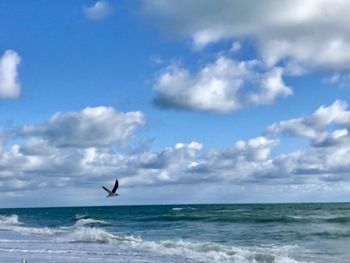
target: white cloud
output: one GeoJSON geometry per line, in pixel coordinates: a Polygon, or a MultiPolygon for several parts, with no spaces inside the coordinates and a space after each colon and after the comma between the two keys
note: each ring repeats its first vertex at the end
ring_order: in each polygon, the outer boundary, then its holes
{"type": "Polygon", "coordinates": [[[350,149],[349,145],[344,145],[339,147],[324,147],[314,148],[279,156],[274,161],[274,165],[279,168],[279,173],[286,175],[303,184],[334,181],[350,181],[349,172],[349,167],[350,163],[347,157],[350,153],[350,149]]]}
{"type": "Polygon", "coordinates": [[[234,42],[233,42],[231,47],[229,51],[233,53],[234,53],[238,52],[241,48],[241,46],[240,42],[236,41],[234,42]]]}
{"type": "Polygon", "coordinates": [[[175,32],[186,35],[192,38],[194,45],[198,48],[202,48],[211,43],[227,39],[242,39],[247,38],[255,40],[256,46],[265,62],[272,66],[285,59],[305,63],[311,66],[333,70],[350,70],[350,30],[347,26],[350,22],[348,14],[350,10],[350,2],[342,0],[312,0],[308,1],[298,0],[269,0],[257,4],[254,0],[226,1],[222,0],[216,1],[203,1],[199,0],[189,1],[151,1],[145,0],[143,6],[144,12],[155,18],[157,23],[171,32],[175,32]]]}
{"type": "Polygon", "coordinates": [[[7,181],[5,186],[8,188],[17,189],[22,189],[30,184],[28,184],[28,183],[22,180],[14,179],[10,179],[12,180],[7,181]]]}
{"type": "Polygon", "coordinates": [[[280,68],[275,68],[268,72],[264,75],[262,79],[261,84],[262,89],[259,93],[251,94],[250,99],[251,101],[256,103],[257,104],[266,104],[274,102],[276,98],[280,96],[284,97],[292,95],[293,93],[292,89],[290,87],[286,86],[282,78],[283,70],[280,68]]]}
{"type": "Polygon", "coordinates": [[[112,7],[107,1],[101,0],[103,1],[97,1],[93,6],[89,7],[84,7],[83,10],[86,17],[91,20],[101,20],[105,18],[111,14],[112,12],[112,7]]]}
{"type": "Polygon", "coordinates": [[[188,144],[179,143],[172,147],[165,148],[157,153],[149,152],[126,155],[99,148],[57,148],[53,151],[48,151],[47,154],[22,151],[22,146],[13,146],[8,153],[0,155],[1,165],[8,174],[1,173],[3,191],[14,191],[30,187],[34,189],[39,188],[86,187],[107,182],[114,179],[116,173],[124,186],[143,186],[177,184],[191,185],[199,182],[203,184],[211,182],[222,183],[231,183],[244,185],[255,184],[280,185],[319,184],[331,181],[340,181],[349,180],[349,162],[350,144],[335,148],[329,147],[319,147],[272,157],[271,150],[278,145],[278,140],[272,140],[265,137],[258,137],[247,141],[238,141],[231,149],[203,150],[201,144],[195,141],[188,144]],[[40,184],[45,180],[45,185],[40,184]]]}
{"type": "Polygon", "coordinates": [[[270,138],[266,135],[246,140],[240,140],[234,143],[232,147],[225,149],[206,149],[203,144],[198,142],[180,143],[157,151],[123,152],[114,147],[115,143],[128,138],[132,132],[143,120],[143,114],[118,113],[113,108],[101,107],[84,109],[80,112],[56,114],[42,125],[28,127],[16,136],[24,136],[11,145],[11,138],[0,152],[0,190],[8,194],[28,189],[40,191],[63,191],[68,187],[73,190],[78,187],[84,189],[111,182],[118,176],[123,187],[139,187],[145,189],[152,186],[180,185],[186,187],[190,187],[199,183],[205,187],[224,184],[227,190],[234,186],[251,187],[265,185],[276,185],[286,188],[304,189],[306,193],[333,184],[350,181],[350,161],[348,157],[350,153],[350,138],[348,129],[350,122],[346,102],[336,101],[332,105],[321,107],[309,116],[277,123],[275,136],[287,133],[297,136],[308,136],[311,142],[309,148],[277,155],[273,153],[274,148],[283,143],[282,138],[270,138]],[[99,125],[104,131],[99,130],[91,133],[98,138],[108,138],[93,142],[85,133],[85,128],[92,131],[99,125]],[[120,131],[115,135],[113,131],[122,127],[130,127],[126,137],[120,135],[120,131]],[[335,125],[338,129],[328,132],[329,127],[335,125]],[[75,144],[70,143],[73,138],[77,140],[75,144]],[[74,126],[67,130],[70,125],[74,126]]]}
{"type": "Polygon", "coordinates": [[[47,139],[53,144],[60,147],[82,147],[105,146],[113,144],[120,144],[128,140],[133,134],[135,128],[145,123],[144,116],[141,112],[129,112],[125,113],[117,112],[114,108],[101,106],[92,108],[88,107],[79,112],[55,113],[47,122],[40,126],[28,125],[23,127],[18,131],[21,135],[41,137],[47,139]]]}
{"type": "Polygon", "coordinates": [[[17,78],[18,73],[17,68],[21,61],[20,57],[15,51],[11,50],[7,50],[0,59],[0,98],[16,98],[20,96],[21,86],[17,78]]]}
{"type": "Polygon", "coordinates": [[[189,109],[195,109],[208,111],[225,112],[235,110],[241,107],[239,100],[237,100],[237,94],[242,85],[249,74],[249,69],[255,62],[237,62],[220,56],[213,64],[209,64],[202,68],[196,75],[192,75],[186,70],[175,66],[168,68],[168,70],[160,76],[154,88],[158,93],[158,97],[155,102],[160,106],[169,107],[175,107],[189,109]]]}
{"type": "Polygon", "coordinates": [[[169,66],[159,77],[154,86],[154,90],[158,93],[154,103],[163,108],[174,108],[192,110],[198,110],[216,112],[225,112],[234,111],[251,104],[264,104],[271,103],[278,97],[292,95],[292,90],[283,83],[282,76],[283,70],[279,68],[273,68],[266,72],[260,73],[261,64],[257,60],[245,61],[239,61],[233,60],[224,56],[219,56],[214,63],[207,64],[196,73],[192,75],[188,70],[175,66],[169,66]]]}
{"type": "Polygon", "coordinates": [[[238,140],[235,145],[235,150],[241,155],[245,156],[247,160],[254,161],[261,161],[266,160],[269,158],[272,148],[276,146],[278,143],[278,141],[269,139],[266,138],[261,136],[247,141],[238,140]]]}
{"type": "Polygon", "coordinates": [[[183,183],[188,183],[198,181],[205,180],[205,176],[196,177],[188,176],[187,172],[192,168],[194,162],[199,158],[198,153],[202,149],[203,145],[197,142],[192,142],[188,144],[182,143],[178,143],[173,147],[166,147],[158,153],[151,153],[149,152],[137,155],[129,159],[129,165],[134,168],[132,171],[132,176],[125,179],[124,182],[127,184],[139,184],[143,185],[156,184],[183,183]]]}
{"type": "Polygon", "coordinates": [[[323,78],[322,81],[324,83],[332,85],[335,85],[341,88],[349,88],[350,82],[350,74],[348,73],[333,73],[331,76],[323,78]]]}
{"type": "Polygon", "coordinates": [[[341,80],[342,76],[341,74],[337,73],[334,74],[330,77],[329,78],[325,78],[324,81],[326,83],[335,84],[339,82],[341,80]]]}
{"type": "Polygon", "coordinates": [[[343,144],[350,143],[349,129],[339,129],[329,134],[326,134],[320,137],[315,139],[313,143],[313,146],[320,147],[324,147],[338,145],[343,144]]]}
{"type": "Polygon", "coordinates": [[[308,117],[288,120],[273,124],[267,128],[268,133],[283,133],[295,136],[302,136],[306,137],[315,138],[324,135],[326,127],[332,124],[349,127],[350,125],[350,111],[347,110],[347,103],[343,101],[337,100],[331,105],[327,107],[323,106],[316,110],[312,115],[308,117]]]}

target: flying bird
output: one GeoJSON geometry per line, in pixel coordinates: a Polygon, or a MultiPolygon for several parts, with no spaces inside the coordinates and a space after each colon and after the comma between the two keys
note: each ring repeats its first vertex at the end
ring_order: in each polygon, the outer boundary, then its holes
{"type": "Polygon", "coordinates": [[[117,181],[116,179],[115,184],[111,192],[109,189],[105,188],[107,187],[102,186],[103,189],[108,192],[108,193],[107,197],[111,197],[118,196],[118,193],[116,193],[117,189],[119,185],[118,180],[117,181]]]}

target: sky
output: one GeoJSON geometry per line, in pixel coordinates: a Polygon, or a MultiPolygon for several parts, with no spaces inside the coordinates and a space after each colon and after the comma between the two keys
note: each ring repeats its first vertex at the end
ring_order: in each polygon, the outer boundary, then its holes
{"type": "Polygon", "coordinates": [[[211,203],[342,202],[350,201],[350,19],[350,2],[343,0],[267,0],[263,1],[243,0],[116,1],[106,0],[44,1],[4,0],[0,5],[0,207],[24,207],[211,203]],[[112,188],[116,177],[120,183],[118,198],[107,198],[101,186],[112,188]]]}

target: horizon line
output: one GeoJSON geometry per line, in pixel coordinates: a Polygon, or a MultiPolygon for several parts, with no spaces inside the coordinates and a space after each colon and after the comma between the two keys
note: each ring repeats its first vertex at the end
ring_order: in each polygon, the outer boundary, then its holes
{"type": "Polygon", "coordinates": [[[50,206],[18,207],[0,207],[0,210],[13,209],[43,209],[48,208],[46,209],[53,208],[83,208],[106,207],[129,207],[152,206],[180,206],[193,205],[197,206],[208,205],[274,205],[303,204],[350,204],[350,201],[319,201],[315,202],[311,201],[307,202],[301,201],[299,202],[256,202],[258,203],[250,202],[225,203],[184,203],[180,204],[180,203],[157,204],[132,204],[126,205],[128,204],[114,205],[90,205],[92,206],[84,205],[74,205],[68,206],[70,205],[64,206],[50,206]]]}

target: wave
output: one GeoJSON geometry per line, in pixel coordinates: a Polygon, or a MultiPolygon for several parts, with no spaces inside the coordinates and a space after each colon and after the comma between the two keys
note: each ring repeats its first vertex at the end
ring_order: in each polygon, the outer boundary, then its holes
{"type": "Polygon", "coordinates": [[[60,254],[60,255],[64,254],[73,255],[71,254],[77,255],[81,255],[86,257],[86,255],[91,255],[104,256],[108,255],[109,256],[123,256],[123,253],[115,252],[105,252],[93,251],[79,250],[59,249],[37,249],[33,248],[31,249],[11,248],[0,248],[0,252],[10,252],[23,253],[44,254],[60,254]]]}
{"type": "Polygon", "coordinates": [[[50,241],[65,243],[92,243],[116,245],[119,248],[125,248],[128,252],[132,249],[141,250],[153,255],[157,255],[183,258],[184,261],[213,263],[215,262],[226,263],[231,262],[236,263],[295,263],[299,262],[289,256],[293,251],[295,247],[287,247],[253,248],[230,246],[214,243],[204,243],[181,240],[145,240],[139,237],[135,237],[131,235],[119,235],[109,232],[105,229],[95,226],[107,224],[107,222],[90,218],[78,219],[72,226],[64,228],[37,228],[25,226],[19,219],[17,215],[0,216],[0,225],[3,229],[17,232],[33,234],[51,234],[50,241]]]}
{"type": "Polygon", "coordinates": [[[73,228],[86,226],[91,225],[108,225],[109,223],[105,221],[101,220],[99,220],[91,218],[82,218],[84,219],[80,219],[76,221],[76,223],[72,226],[73,228]]]}
{"type": "Polygon", "coordinates": [[[325,221],[331,223],[341,223],[339,224],[346,223],[350,223],[350,217],[342,216],[338,217],[335,217],[326,219],[325,221]]]}
{"type": "Polygon", "coordinates": [[[207,217],[199,215],[164,215],[159,217],[158,216],[157,220],[162,221],[168,222],[177,221],[205,221],[210,219],[210,217],[207,217]]]}
{"type": "Polygon", "coordinates": [[[62,242],[85,243],[101,243],[114,244],[120,248],[123,247],[130,251],[130,248],[151,252],[151,254],[169,256],[175,256],[196,262],[205,262],[212,263],[216,262],[225,263],[231,262],[248,263],[295,263],[299,262],[288,256],[292,250],[296,248],[292,246],[265,248],[246,248],[222,245],[214,243],[199,243],[181,240],[167,240],[159,241],[145,240],[139,237],[135,237],[131,235],[122,236],[110,233],[103,229],[92,227],[80,227],[69,233],[68,232],[57,239],[62,242]]]}
{"type": "Polygon", "coordinates": [[[88,215],[86,214],[76,214],[75,217],[76,220],[88,218],[88,215]]]}
{"type": "Polygon", "coordinates": [[[114,239],[115,236],[102,229],[96,228],[89,228],[81,227],[77,229],[74,229],[76,230],[70,232],[68,231],[63,235],[56,238],[60,241],[67,242],[73,242],[94,243],[111,243],[114,239]]]}
{"type": "Polygon", "coordinates": [[[257,216],[217,215],[208,215],[208,214],[189,211],[182,208],[173,208],[172,211],[174,213],[167,213],[162,215],[152,216],[142,218],[142,222],[154,221],[158,222],[193,221],[199,221],[217,223],[240,223],[249,224],[253,223],[260,224],[274,223],[281,224],[298,224],[315,223],[326,224],[330,223],[335,224],[350,224],[350,217],[345,216],[333,217],[332,218],[326,217],[304,216],[306,217],[298,216],[285,215],[277,216],[257,216]]]}
{"type": "Polygon", "coordinates": [[[189,207],[175,207],[171,209],[173,210],[171,211],[190,211],[197,210],[197,208],[189,207]]]}
{"type": "Polygon", "coordinates": [[[230,262],[249,263],[295,263],[300,262],[293,259],[288,256],[293,247],[283,247],[266,249],[258,248],[252,249],[221,245],[213,243],[196,243],[188,241],[178,240],[151,241],[132,236],[120,236],[112,234],[102,229],[96,228],[82,228],[74,230],[72,233],[68,233],[59,240],[65,242],[100,243],[116,244],[118,247],[122,246],[128,249],[132,248],[145,251],[151,252],[152,254],[168,256],[176,256],[197,262],[215,262],[226,263],[230,262]]]}
{"type": "Polygon", "coordinates": [[[60,227],[56,228],[52,227],[35,227],[25,226],[19,219],[18,215],[14,215],[7,216],[0,216],[0,230],[10,231],[17,232],[24,234],[46,234],[50,235],[64,233],[69,230],[76,229],[80,229],[86,226],[108,225],[108,222],[102,220],[98,220],[90,218],[86,218],[77,220],[74,225],[66,227],[60,227]]]}
{"type": "Polygon", "coordinates": [[[21,224],[18,219],[18,215],[12,214],[14,215],[6,216],[1,215],[0,218],[0,228],[3,225],[17,225],[21,224]]]}
{"type": "Polygon", "coordinates": [[[305,223],[309,221],[304,218],[300,217],[288,216],[278,216],[254,217],[234,216],[208,215],[201,213],[187,213],[182,210],[176,210],[176,213],[171,214],[171,213],[158,216],[150,217],[142,220],[147,221],[162,221],[166,222],[177,221],[200,221],[207,222],[230,223],[279,223],[283,224],[298,223],[305,223]]]}
{"type": "Polygon", "coordinates": [[[313,235],[319,237],[327,239],[336,239],[349,238],[350,236],[350,232],[348,231],[344,232],[332,231],[323,231],[321,232],[317,232],[313,233],[313,235]]]}
{"type": "Polygon", "coordinates": [[[290,247],[287,249],[282,247],[271,249],[251,248],[247,248],[221,245],[213,243],[198,243],[180,240],[152,241],[148,241],[137,239],[129,242],[129,245],[136,248],[150,251],[153,253],[169,256],[179,256],[191,261],[200,262],[215,262],[226,263],[230,262],[237,263],[293,263],[299,262],[289,257],[290,247]]]}
{"type": "Polygon", "coordinates": [[[24,224],[23,223],[19,221],[19,219],[18,215],[13,214],[15,215],[5,216],[0,216],[0,230],[10,231],[23,233],[24,234],[52,234],[56,232],[55,230],[49,228],[43,227],[45,228],[40,228],[24,226],[24,224]]]}
{"type": "Polygon", "coordinates": [[[277,216],[273,217],[273,216],[271,217],[258,217],[252,218],[253,223],[254,222],[261,223],[275,223],[273,222],[280,223],[299,223],[305,221],[303,218],[291,216],[277,216]]]}

